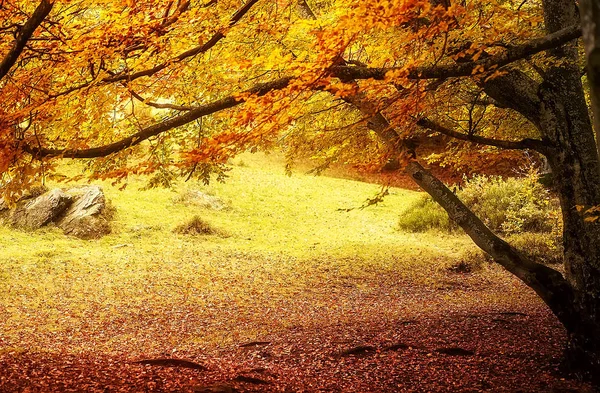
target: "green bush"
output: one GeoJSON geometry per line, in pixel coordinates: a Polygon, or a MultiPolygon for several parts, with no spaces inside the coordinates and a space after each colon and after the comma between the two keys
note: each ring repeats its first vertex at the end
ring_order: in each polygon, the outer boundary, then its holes
{"type": "Polygon", "coordinates": [[[556,223],[554,212],[557,208],[556,202],[552,201],[550,193],[537,180],[538,174],[532,171],[524,177],[504,179],[498,176],[476,176],[466,182],[462,190],[458,192],[459,198],[476,213],[490,229],[498,233],[507,234],[526,232],[550,232],[556,223]]]}
{"type": "Polygon", "coordinates": [[[546,233],[535,233],[525,232],[527,233],[515,234],[508,237],[507,240],[510,244],[519,250],[534,261],[545,264],[557,264],[562,263],[562,245],[560,238],[546,233]]]}
{"type": "Polygon", "coordinates": [[[409,206],[401,215],[398,223],[400,230],[411,232],[425,232],[434,229],[441,229],[449,232],[452,228],[448,215],[442,208],[427,195],[422,197],[409,206]]]}
{"type": "MultiPolygon", "coordinates": [[[[537,172],[531,171],[525,177],[504,179],[497,176],[477,176],[465,182],[463,188],[457,192],[458,197],[494,232],[505,235],[527,232],[553,232],[558,225],[558,205],[549,192],[537,181],[538,177],[537,172]]],[[[449,231],[456,227],[455,224],[450,223],[447,214],[428,195],[412,205],[399,218],[399,228],[406,231],[419,232],[435,229],[449,231]]]]}

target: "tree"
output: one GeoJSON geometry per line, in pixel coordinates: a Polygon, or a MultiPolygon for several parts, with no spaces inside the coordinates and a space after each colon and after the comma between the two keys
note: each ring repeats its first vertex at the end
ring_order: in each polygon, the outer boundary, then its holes
{"type": "Polygon", "coordinates": [[[600,118],[598,77],[598,8],[595,2],[566,0],[429,1],[245,1],[128,1],[80,2],[41,0],[34,9],[29,2],[13,0],[1,4],[2,23],[0,34],[14,38],[1,46],[0,87],[5,104],[0,114],[0,144],[5,195],[10,196],[50,169],[54,158],[95,159],[96,176],[122,178],[131,173],[152,173],[172,164],[188,175],[218,173],[228,158],[245,149],[268,148],[283,141],[293,154],[316,150],[327,162],[342,157],[360,159],[366,151],[372,160],[399,156],[411,177],[432,196],[483,250],[537,293],[565,327],[568,334],[568,357],[575,366],[600,374],[600,224],[594,214],[600,204],[600,168],[598,146],[582,79],[587,79],[596,121],[600,118]],[[552,170],[562,209],[565,275],[529,259],[490,231],[455,195],[423,166],[415,135],[439,135],[484,147],[479,150],[461,144],[464,158],[475,152],[492,154],[490,149],[528,150],[545,157],[552,170]],[[577,39],[582,35],[583,26],[586,53],[584,65],[577,39]],[[307,123],[324,126],[325,130],[306,127],[307,123]],[[323,123],[322,114],[335,114],[323,123]]]}

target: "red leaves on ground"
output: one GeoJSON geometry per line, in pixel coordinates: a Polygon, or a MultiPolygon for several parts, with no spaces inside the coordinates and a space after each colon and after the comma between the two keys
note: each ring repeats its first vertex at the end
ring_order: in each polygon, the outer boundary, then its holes
{"type": "Polygon", "coordinates": [[[527,314],[489,308],[474,311],[470,314],[460,313],[426,317],[406,323],[395,321],[368,326],[347,327],[334,324],[319,331],[292,331],[284,337],[270,337],[270,345],[237,346],[210,354],[185,354],[197,364],[206,364],[206,370],[179,367],[174,363],[133,364],[126,356],[105,356],[101,354],[19,353],[6,351],[0,357],[0,392],[236,392],[445,392],[449,391],[490,392],[593,392],[590,386],[564,377],[559,371],[563,330],[549,313],[538,303],[526,307],[527,314]],[[349,328],[352,339],[346,340],[349,328]]]}

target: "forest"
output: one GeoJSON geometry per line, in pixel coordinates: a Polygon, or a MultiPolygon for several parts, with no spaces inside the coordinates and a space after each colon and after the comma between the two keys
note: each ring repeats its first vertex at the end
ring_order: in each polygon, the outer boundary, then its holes
{"type": "Polygon", "coordinates": [[[460,391],[594,392],[600,379],[600,4],[591,0],[0,0],[0,317],[0,392],[430,392],[460,391]]]}

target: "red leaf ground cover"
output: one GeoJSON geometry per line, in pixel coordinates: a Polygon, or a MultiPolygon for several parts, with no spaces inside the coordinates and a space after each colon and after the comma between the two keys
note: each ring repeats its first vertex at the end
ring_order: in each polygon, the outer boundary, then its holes
{"type": "MultiPolygon", "coordinates": [[[[463,307],[443,308],[444,300],[453,295],[452,291],[443,290],[415,293],[413,306],[417,307],[420,299],[430,305],[427,312],[414,311],[409,319],[389,319],[382,313],[374,313],[369,320],[357,319],[355,323],[339,323],[334,321],[317,329],[291,328],[286,332],[272,335],[259,342],[243,343],[206,352],[179,353],[176,357],[205,367],[186,367],[186,362],[164,362],[165,356],[155,356],[161,361],[136,363],[140,359],[133,356],[96,353],[66,353],[50,348],[44,353],[20,352],[3,352],[0,356],[0,392],[305,392],[590,392],[595,392],[593,387],[560,369],[564,331],[555,319],[535,297],[526,292],[516,308],[509,309],[480,302],[463,307]]],[[[390,299],[390,304],[378,303],[383,307],[392,307],[396,300],[390,299]]]]}

